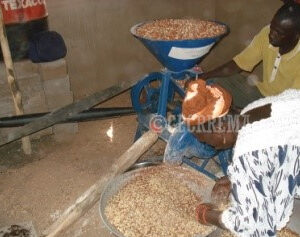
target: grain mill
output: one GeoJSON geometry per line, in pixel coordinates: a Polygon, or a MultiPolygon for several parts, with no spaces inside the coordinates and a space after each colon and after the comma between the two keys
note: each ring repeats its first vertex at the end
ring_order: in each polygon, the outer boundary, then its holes
{"type": "MultiPolygon", "coordinates": [[[[183,162],[215,180],[215,175],[205,169],[210,159],[217,155],[219,159],[218,163],[220,164],[224,173],[226,173],[227,167],[227,161],[231,154],[231,150],[216,150],[212,147],[197,140],[184,123],[180,121],[181,115],[181,102],[185,95],[184,89],[179,83],[187,79],[197,77],[202,73],[194,68],[210,51],[213,47],[228,31],[228,27],[222,23],[204,21],[207,23],[222,26],[224,30],[214,36],[183,39],[158,39],[139,34],[139,29],[156,24],[158,21],[139,23],[131,28],[131,33],[142,42],[145,47],[149,50],[164,67],[160,72],[151,72],[143,78],[132,88],[131,97],[133,106],[138,116],[138,126],[135,139],[139,138],[143,132],[151,129],[156,131],[160,134],[160,138],[167,142],[164,158],[164,162],[183,162]],[[200,166],[191,161],[190,157],[197,157],[204,160],[200,166]]],[[[190,20],[169,20],[163,20],[175,24],[190,20]]],[[[157,35],[156,28],[149,30],[153,35],[157,35]]],[[[185,31],[189,30],[188,27],[185,31]]]]}

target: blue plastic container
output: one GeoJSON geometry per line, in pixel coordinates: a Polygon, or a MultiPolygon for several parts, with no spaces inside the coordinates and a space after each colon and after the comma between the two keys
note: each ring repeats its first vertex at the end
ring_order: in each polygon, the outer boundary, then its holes
{"type": "Polygon", "coordinates": [[[209,38],[205,38],[189,40],[176,40],[172,41],[164,40],[155,40],[141,37],[136,34],[136,29],[142,25],[150,22],[144,22],[136,25],[131,28],[131,33],[142,42],[147,49],[160,61],[162,65],[171,71],[178,72],[193,68],[197,64],[204,58],[217,41],[219,41],[228,31],[228,27],[222,23],[217,23],[224,25],[227,29],[225,33],[216,37],[209,38]]]}

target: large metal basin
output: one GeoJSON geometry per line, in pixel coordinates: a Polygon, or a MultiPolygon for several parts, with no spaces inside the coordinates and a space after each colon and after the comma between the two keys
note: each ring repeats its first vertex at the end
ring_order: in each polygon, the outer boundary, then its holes
{"type": "MultiPolygon", "coordinates": [[[[124,186],[134,178],[141,172],[148,167],[142,167],[144,168],[139,168],[125,173],[117,177],[110,182],[106,187],[102,193],[99,206],[100,216],[104,224],[109,230],[113,235],[120,237],[126,237],[112,225],[108,219],[105,214],[105,209],[109,200],[124,186]]],[[[210,202],[210,194],[215,182],[198,172],[189,168],[181,168],[184,169],[188,169],[195,173],[195,176],[199,176],[199,180],[200,179],[205,181],[205,190],[203,190],[203,186],[199,188],[199,185],[191,180],[185,180],[185,184],[187,184],[193,192],[200,196],[203,202],[210,202]]],[[[202,237],[207,236],[216,230],[216,228],[212,228],[204,235],[199,234],[194,237],[202,237]]],[[[179,172],[178,175],[182,175],[179,172]]]]}

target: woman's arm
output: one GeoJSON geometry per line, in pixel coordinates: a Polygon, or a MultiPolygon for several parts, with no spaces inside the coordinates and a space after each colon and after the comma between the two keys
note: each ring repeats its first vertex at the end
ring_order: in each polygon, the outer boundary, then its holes
{"type": "Polygon", "coordinates": [[[253,122],[268,118],[271,116],[271,104],[268,104],[260,107],[258,107],[247,112],[243,115],[241,116],[248,116],[248,123],[253,123],[253,122]]]}
{"type": "Polygon", "coordinates": [[[203,203],[198,206],[196,210],[197,215],[197,219],[201,224],[206,225],[214,225],[220,228],[225,229],[225,228],[222,222],[221,223],[221,218],[222,212],[215,209],[214,205],[213,205],[209,203],[203,203]]]}
{"type": "Polygon", "coordinates": [[[229,198],[231,189],[231,183],[227,175],[222,177],[216,180],[216,182],[212,190],[211,195],[211,199],[212,203],[218,206],[225,204],[226,204],[229,202],[229,198]]]}

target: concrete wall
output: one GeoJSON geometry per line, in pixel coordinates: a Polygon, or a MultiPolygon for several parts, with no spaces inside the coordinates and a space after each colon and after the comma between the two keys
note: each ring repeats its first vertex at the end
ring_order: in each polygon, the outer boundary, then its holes
{"type": "Polygon", "coordinates": [[[111,0],[47,0],[50,28],[59,32],[63,35],[69,51],[67,58],[72,89],[76,98],[81,98],[94,92],[108,87],[120,81],[129,78],[139,79],[146,73],[161,69],[161,66],[139,41],[134,38],[129,32],[130,27],[139,22],[157,18],[196,17],[206,19],[215,19],[227,23],[231,30],[230,34],[226,37],[214,48],[212,52],[202,63],[206,71],[229,60],[249,44],[254,35],[265,25],[269,23],[273,15],[282,4],[280,0],[186,0],[111,0]]]}
{"type": "MultiPolygon", "coordinates": [[[[254,36],[259,32],[261,28],[270,23],[273,16],[277,10],[283,3],[279,0],[225,0],[215,0],[216,10],[216,19],[229,25],[231,31],[229,35],[222,40],[212,52],[204,61],[205,69],[211,69],[232,59],[232,57],[242,51],[251,41],[254,36]]],[[[261,69],[257,68],[256,72],[259,76],[261,69]]]]}
{"type": "Polygon", "coordinates": [[[67,58],[72,89],[76,98],[81,98],[94,92],[108,87],[119,81],[129,78],[133,78],[140,79],[144,74],[161,69],[160,65],[148,51],[129,32],[131,26],[143,21],[158,18],[166,18],[199,17],[205,19],[214,19],[215,11],[214,0],[132,0],[48,0],[47,4],[49,15],[49,21],[51,29],[60,32],[63,36],[65,40],[69,51],[67,58]]]}
{"type": "MultiPolygon", "coordinates": [[[[16,78],[22,97],[22,103],[25,114],[49,112],[67,105],[73,102],[73,94],[70,88],[70,83],[67,66],[65,59],[61,59],[52,62],[36,64],[31,62],[30,60],[24,60],[14,63],[14,66],[16,78]]],[[[0,62],[0,117],[15,116],[15,111],[14,104],[7,80],[4,63],[0,62]]],[[[61,140],[64,139],[66,133],[70,135],[76,133],[78,128],[77,123],[72,123],[70,124],[58,124],[46,129],[32,135],[33,138],[39,138],[40,136],[47,135],[54,133],[56,138],[61,140]]],[[[9,132],[12,128],[0,128],[1,132],[9,132]]]]}

